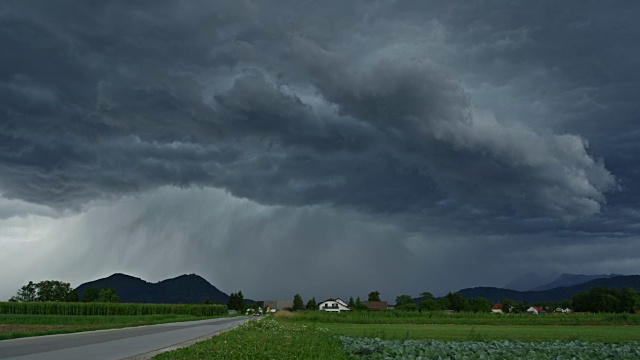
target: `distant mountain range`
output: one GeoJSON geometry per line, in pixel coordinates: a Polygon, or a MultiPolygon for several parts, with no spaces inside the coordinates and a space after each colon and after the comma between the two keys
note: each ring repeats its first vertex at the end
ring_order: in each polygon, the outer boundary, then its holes
{"type": "Polygon", "coordinates": [[[480,297],[488,299],[494,302],[499,302],[507,298],[518,301],[526,301],[530,303],[534,303],[546,301],[559,301],[571,299],[576,294],[583,291],[587,291],[596,286],[611,287],[620,289],[626,287],[631,287],[640,291],[640,275],[632,275],[624,276],[620,275],[606,278],[598,278],[575,285],[558,287],[536,291],[520,291],[508,289],[492,287],[479,287],[462,289],[457,292],[463,294],[468,298],[475,298],[480,297]]]}
{"type": "MultiPolygon", "coordinates": [[[[182,303],[186,304],[201,303],[208,299],[214,303],[226,303],[229,296],[215,287],[203,278],[195,274],[184,275],[154,283],[147,282],[139,278],[124,274],[117,273],[105,278],[81,284],[77,288],[81,300],[87,288],[94,287],[101,289],[108,287],[114,288],[116,293],[120,298],[121,302],[130,303],[182,303]]],[[[248,299],[244,300],[248,302],[255,302],[248,299]]]]}
{"type": "Polygon", "coordinates": [[[515,278],[511,281],[503,286],[503,288],[521,291],[541,291],[555,288],[575,285],[599,278],[606,278],[618,276],[622,274],[606,274],[594,275],[572,274],[564,273],[560,275],[556,274],[552,274],[547,276],[542,276],[535,273],[526,273],[515,278]]]}
{"type": "Polygon", "coordinates": [[[553,281],[549,283],[530,289],[528,290],[535,291],[542,291],[560,287],[566,287],[581,284],[592,280],[604,278],[609,278],[621,276],[623,275],[619,274],[609,274],[591,275],[575,274],[571,274],[563,273],[553,281]]]}

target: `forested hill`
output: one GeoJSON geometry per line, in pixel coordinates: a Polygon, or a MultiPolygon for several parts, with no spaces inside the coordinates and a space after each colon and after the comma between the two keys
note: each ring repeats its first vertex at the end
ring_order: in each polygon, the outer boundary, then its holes
{"type": "Polygon", "coordinates": [[[117,273],[105,278],[81,284],[77,289],[81,300],[87,288],[95,287],[100,289],[110,287],[115,289],[115,293],[119,296],[121,302],[132,303],[201,303],[207,299],[214,303],[226,303],[229,296],[225,293],[219,290],[202,277],[194,274],[180,276],[155,283],[151,283],[135,277],[124,274],[117,273]]]}
{"type": "Polygon", "coordinates": [[[561,287],[540,291],[521,291],[491,287],[484,287],[468,288],[457,291],[463,294],[468,298],[475,298],[480,297],[488,299],[494,302],[498,302],[508,298],[519,302],[526,301],[530,303],[534,303],[546,301],[560,301],[570,299],[576,294],[580,292],[589,290],[595,286],[611,287],[621,289],[625,287],[631,287],[640,291],[640,275],[629,275],[627,276],[617,276],[609,278],[602,278],[567,287],[561,287]]]}

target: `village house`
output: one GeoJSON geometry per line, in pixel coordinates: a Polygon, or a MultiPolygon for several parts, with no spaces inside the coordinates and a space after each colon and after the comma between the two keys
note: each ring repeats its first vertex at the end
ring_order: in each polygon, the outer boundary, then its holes
{"type": "Polygon", "coordinates": [[[349,305],[340,299],[334,299],[330,298],[326,300],[319,303],[318,306],[319,310],[323,311],[332,312],[348,311],[351,310],[348,306],[349,305]]]}
{"type": "Polygon", "coordinates": [[[563,308],[559,307],[555,309],[555,312],[558,313],[571,313],[572,311],[572,310],[568,308],[563,308]]]}
{"type": "Polygon", "coordinates": [[[385,301],[368,301],[363,304],[370,310],[388,310],[389,307],[387,302],[385,301]]]}
{"type": "Polygon", "coordinates": [[[529,313],[534,314],[543,314],[545,313],[543,309],[544,308],[538,307],[533,307],[533,306],[527,309],[528,314],[529,313]]]}
{"type": "Polygon", "coordinates": [[[492,310],[491,308],[492,313],[503,313],[503,304],[498,303],[494,305],[493,304],[492,310]]]}

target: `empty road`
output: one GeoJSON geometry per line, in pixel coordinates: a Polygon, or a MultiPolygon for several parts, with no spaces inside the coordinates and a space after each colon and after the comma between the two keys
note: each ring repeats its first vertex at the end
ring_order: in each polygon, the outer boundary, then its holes
{"type": "Polygon", "coordinates": [[[93,331],[80,333],[34,337],[0,341],[0,359],[41,360],[104,359],[124,359],[134,357],[138,359],[144,359],[159,350],[173,347],[179,344],[209,337],[218,332],[232,328],[251,319],[244,317],[235,317],[186,322],[155,325],[131,328],[93,331]]]}

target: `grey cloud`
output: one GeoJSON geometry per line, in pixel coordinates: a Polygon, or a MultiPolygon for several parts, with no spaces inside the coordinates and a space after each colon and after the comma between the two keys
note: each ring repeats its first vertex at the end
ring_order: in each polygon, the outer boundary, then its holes
{"type": "MultiPolygon", "coordinates": [[[[619,91],[619,71],[606,79],[606,90],[568,92],[579,78],[595,86],[604,79],[569,65],[581,62],[566,50],[549,56],[569,39],[578,39],[572,46],[601,63],[601,53],[581,34],[609,28],[608,24],[587,21],[598,5],[578,11],[572,3],[560,14],[541,17],[551,5],[514,4],[507,10],[498,2],[487,4],[450,4],[442,2],[353,4],[329,3],[317,8],[287,3],[288,12],[248,2],[116,2],[68,6],[72,3],[8,2],[3,5],[0,38],[12,51],[2,61],[0,83],[1,190],[4,197],[76,210],[92,199],[116,197],[165,185],[220,187],[262,203],[295,205],[332,204],[365,212],[435,216],[444,224],[456,222],[455,216],[482,220],[480,226],[511,221],[510,232],[542,217],[541,226],[562,227],[556,219],[577,221],[601,213],[608,199],[615,198],[619,178],[621,190],[631,192],[624,182],[635,183],[636,175],[625,169],[628,161],[606,147],[595,131],[584,131],[573,122],[577,116],[586,114],[587,130],[602,112],[590,102],[571,101],[564,107],[556,99],[598,98],[608,106],[619,91]],[[532,95],[546,92],[536,107],[531,104],[532,95]],[[564,30],[555,42],[548,29],[564,30]],[[335,17],[329,29],[323,20],[335,17]]],[[[630,128],[629,114],[623,113],[616,122],[630,128]]]]}

